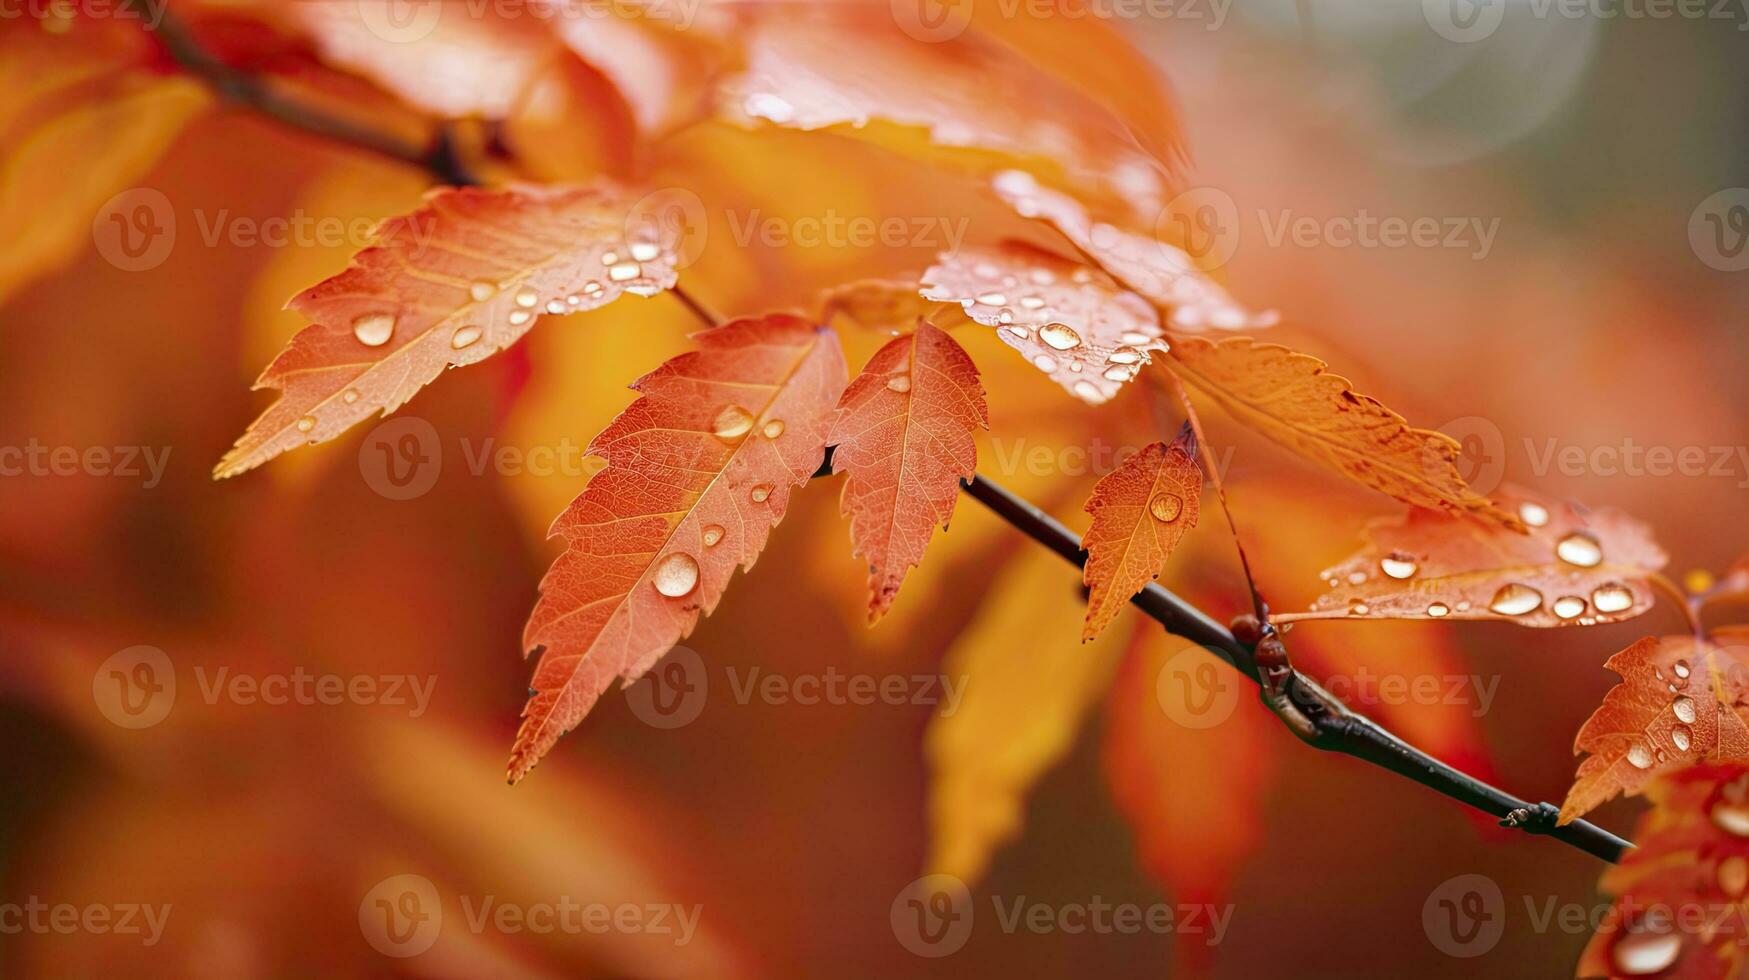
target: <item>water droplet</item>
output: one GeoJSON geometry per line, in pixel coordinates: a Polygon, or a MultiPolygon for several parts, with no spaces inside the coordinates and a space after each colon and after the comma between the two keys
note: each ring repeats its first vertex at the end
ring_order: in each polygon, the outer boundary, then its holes
{"type": "Polygon", "coordinates": [[[1626,756],[1628,761],[1637,768],[1644,769],[1650,768],[1654,763],[1654,757],[1648,746],[1641,742],[1635,742],[1629,749],[1626,756]]]}
{"type": "Polygon", "coordinates": [[[1057,369],[1058,363],[1055,358],[1047,354],[1038,354],[1033,358],[1033,362],[1037,368],[1048,373],[1053,372],[1057,369]]]}
{"type": "Polygon", "coordinates": [[[787,100],[770,93],[760,92],[749,95],[744,101],[744,109],[748,115],[769,120],[774,123],[783,124],[791,121],[795,114],[794,108],[787,100]]]}
{"type": "Polygon", "coordinates": [[[616,251],[607,251],[601,255],[600,261],[603,266],[611,266],[619,262],[619,257],[616,251]]]}
{"type": "Polygon", "coordinates": [[[623,262],[611,266],[608,270],[608,278],[614,282],[626,282],[638,278],[642,273],[641,267],[636,262],[623,262]]]}
{"type": "Polygon", "coordinates": [[[1471,607],[1471,603],[1467,600],[1460,600],[1456,606],[1457,611],[1462,612],[1468,611],[1471,607]]]}
{"type": "Polygon", "coordinates": [[[1132,347],[1125,346],[1113,350],[1107,359],[1108,363],[1127,365],[1139,363],[1142,359],[1141,353],[1132,347]]]}
{"type": "Polygon", "coordinates": [[[772,492],[773,488],[770,484],[759,484],[754,486],[751,490],[750,496],[753,502],[758,503],[763,503],[769,498],[772,492]]]}
{"type": "Polygon", "coordinates": [[[343,402],[347,404],[352,404],[358,401],[360,394],[356,389],[347,389],[343,394],[343,402]]]}
{"type": "Polygon", "coordinates": [[[1721,800],[1712,807],[1711,818],[1715,825],[1726,832],[1738,837],[1749,837],[1749,804],[1721,800]]]}
{"type": "Polygon", "coordinates": [[[1691,668],[1686,660],[1677,660],[1673,666],[1673,672],[1680,678],[1688,678],[1691,673],[1691,668]]]}
{"type": "Polygon", "coordinates": [[[782,420],[772,419],[763,424],[762,433],[767,439],[776,439],[784,433],[785,429],[785,424],[782,420]]]}
{"type": "Polygon", "coordinates": [[[481,280],[470,283],[469,290],[470,298],[475,302],[484,302],[492,298],[497,293],[499,288],[496,283],[481,280]]]}
{"type": "Polygon", "coordinates": [[[976,303],[983,305],[997,307],[1006,305],[1007,301],[1005,294],[997,292],[988,292],[976,296],[976,303]]]}
{"type": "Polygon", "coordinates": [[[1594,567],[1602,561],[1603,555],[1599,542],[1592,536],[1584,532],[1573,532],[1559,539],[1556,548],[1556,554],[1562,560],[1570,564],[1581,567],[1594,567]]]}
{"type": "Polygon", "coordinates": [[[640,280],[627,284],[624,288],[626,292],[636,296],[647,298],[657,295],[661,291],[661,287],[652,280],[640,280]]]}
{"type": "Polygon", "coordinates": [[[659,247],[654,242],[636,242],[631,245],[629,249],[632,259],[639,262],[647,262],[655,260],[660,253],[659,247]]]}
{"type": "Polygon", "coordinates": [[[1553,612],[1562,620],[1569,620],[1579,616],[1585,612],[1588,607],[1586,600],[1580,597],[1571,595],[1558,597],[1552,605],[1553,612]]]}
{"type": "Polygon", "coordinates": [[[1412,577],[1418,569],[1418,565],[1413,556],[1400,552],[1393,552],[1380,560],[1380,567],[1384,574],[1394,579],[1402,580],[1412,577]]]}
{"type": "Polygon", "coordinates": [[[713,431],[718,438],[729,440],[740,438],[751,430],[754,420],[752,415],[743,407],[731,404],[720,410],[714,422],[713,431]]]}
{"type": "Polygon", "coordinates": [[[1684,695],[1674,699],[1672,703],[1672,711],[1679,720],[1686,724],[1692,724],[1696,722],[1697,716],[1697,710],[1696,705],[1692,698],[1684,695]]]}
{"type": "Polygon", "coordinates": [[[1080,335],[1067,325],[1059,323],[1051,323],[1039,328],[1039,338],[1053,348],[1060,351],[1070,350],[1079,346],[1082,342],[1080,335]]]}
{"type": "Polygon", "coordinates": [[[1150,514],[1159,521],[1169,523],[1177,520],[1183,510],[1184,502],[1178,495],[1168,492],[1163,492],[1153,496],[1148,505],[1150,514]]]}
{"type": "Polygon", "coordinates": [[[1019,300],[1019,305],[1024,309],[1031,311],[1037,311],[1045,306],[1044,300],[1039,297],[1030,295],[1024,296],[1019,300]]]}
{"type": "Polygon", "coordinates": [[[1011,325],[1005,328],[1011,334],[1019,338],[1024,339],[1030,336],[1030,331],[1028,327],[1021,325],[1011,325]]]}
{"type": "Polygon", "coordinates": [[[1123,343],[1131,345],[1139,345],[1146,344],[1155,338],[1151,335],[1143,332],[1135,331],[1129,331],[1122,334],[1120,339],[1123,343]]]}
{"type": "Polygon", "coordinates": [[[1121,365],[1112,365],[1101,375],[1108,380],[1121,383],[1129,381],[1134,375],[1136,370],[1133,366],[1121,365]]]}
{"type": "Polygon", "coordinates": [[[1518,510],[1520,519],[1527,525],[1533,527],[1541,527],[1547,524],[1550,517],[1549,511],[1543,505],[1530,501],[1525,501],[1520,503],[1518,510]]]}
{"type": "Polygon", "coordinates": [[[1740,855],[1734,855],[1722,861],[1719,866],[1717,876],[1720,887],[1724,892],[1732,897],[1740,897],[1745,890],[1749,890],[1749,860],[1740,855]]]}
{"type": "Polygon", "coordinates": [[[514,299],[516,305],[525,309],[531,309],[537,305],[539,298],[537,291],[530,287],[525,286],[516,293],[514,299]]]}
{"type": "Polygon", "coordinates": [[[358,316],[352,323],[353,331],[359,342],[367,346],[376,347],[385,344],[392,336],[396,320],[395,315],[378,313],[358,316]]]}
{"type": "Polygon", "coordinates": [[[314,427],[316,423],[316,419],[312,416],[306,415],[298,419],[295,424],[296,429],[300,432],[310,432],[314,427]]]}
{"type": "Polygon", "coordinates": [[[582,302],[582,298],[577,293],[571,293],[564,298],[567,305],[574,308],[580,306],[582,302]]]}
{"type": "Polygon", "coordinates": [[[470,346],[478,341],[483,335],[483,331],[480,327],[472,325],[464,325],[456,330],[453,334],[450,342],[453,349],[460,350],[470,346]]]}
{"type": "Polygon", "coordinates": [[[697,586],[700,570],[697,561],[690,555],[678,552],[669,555],[660,562],[652,576],[653,585],[660,594],[674,598],[682,597],[693,591],[697,586]]]}
{"type": "Polygon", "coordinates": [[[1489,610],[1501,615],[1518,616],[1537,610],[1542,605],[1543,597],[1539,591],[1519,583],[1509,583],[1498,590],[1490,602],[1489,610]]]}
{"type": "Polygon", "coordinates": [[[1450,610],[1449,606],[1442,602],[1433,602],[1427,609],[1427,615],[1434,618],[1442,618],[1449,614],[1450,610]]]}
{"type": "Polygon", "coordinates": [[[1618,971],[1627,975],[1646,975],[1660,972],[1674,964],[1681,950],[1682,938],[1678,932],[1643,932],[1628,934],[1617,941],[1612,951],[1612,958],[1618,971]]]}
{"type": "Polygon", "coordinates": [[[1592,592],[1592,603],[1600,613],[1615,613],[1631,608],[1635,601],[1632,591],[1619,582],[1610,582],[1600,586],[1592,592]]]}
{"type": "Polygon", "coordinates": [[[1686,726],[1677,726],[1672,728],[1670,735],[1672,742],[1677,749],[1686,752],[1691,746],[1691,732],[1686,726]]]}
{"type": "Polygon", "coordinates": [[[912,383],[909,375],[899,374],[889,378],[886,385],[889,390],[898,393],[906,393],[910,391],[912,383]]]}
{"type": "Polygon", "coordinates": [[[1356,570],[1348,574],[1347,580],[1350,584],[1357,585],[1363,584],[1368,578],[1368,574],[1364,571],[1356,570]]]}
{"type": "Polygon", "coordinates": [[[1076,381],[1073,387],[1074,393],[1079,397],[1093,404],[1100,404],[1107,400],[1105,395],[1097,386],[1086,380],[1076,381]]]}
{"type": "Polygon", "coordinates": [[[601,294],[604,288],[600,282],[593,280],[588,280],[583,287],[583,295],[593,298],[601,294]]]}
{"type": "Polygon", "coordinates": [[[510,312],[507,318],[509,323],[513,326],[519,326],[527,324],[532,320],[533,316],[528,310],[518,309],[510,312]]]}
{"type": "Polygon", "coordinates": [[[1358,600],[1354,600],[1349,604],[1348,611],[1350,615],[1359,616],[1367,615],[1370,611],[1369,606],[1363,602],[1358,600]]]}
{"type": "Polygon", "coordinates": [[[566,305],[562,299],[555,299],[548,302],[545,308],[547,313],[556,315],[566,313],[567,309],[566,305]]]}
{"type": "Polygon", "coordinates": [[[713,524],[705,526],[702,530],[702,542],[707,547],[715,547],[723,538],[726,530],[720,525],[713,524]]]}

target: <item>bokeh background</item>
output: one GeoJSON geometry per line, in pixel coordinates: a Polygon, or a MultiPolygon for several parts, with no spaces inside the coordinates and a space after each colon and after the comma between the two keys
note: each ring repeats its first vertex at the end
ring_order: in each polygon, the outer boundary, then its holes
{"type": "MultiPolygon", "coordinates": [[[[426,493],[393,500],[370,478],[371,426],[220,484],[209,468],[266,402],[248,382],[301,323],[279,307],[294,291],[342,269],[359,241],[248,244],[203,233],[293,215],[364,223],[415,207],[429,177],[235,112],[195,117],[134,186],[164,195],[178,222],[173,246],[154,268],[129,272],[88,235],[67,263],[20,280],[0,304],[0,447],[139,447],[168,455],[162,475],[0,476],[0,903],[170,904],[161,942],[82,930],[0,932],[0,973],[9,976],[1437,976],[1569,974],[1588,933],[1537,924],[1550,903],[1599,910],[1598,861],[1549,841],[1507,835],[1432,792],[1354,761],[1302,748],[1247,696],[1208,730],[1148,720],[1141,821],[1114,803],[1110,670],[1085,679],[1085,717],[1055,718],[1065,746],[1024,800],[1024,827],[971,887],[977,921],[962,949],[938,960],[912,954],[890,914],[896,896],[931,865],[930,704],[809,704],[734,693],[748,677],[931,676],[964,664],[1080,657],[1078,576],[966,500],[886,621],[871,631],[832,480],[802,491],[767,552],[685,644],[709,680],[694,720],[670,729],[613,693],[524,785],[506,788],[501,771],[529,675],[517,639],[552,548],[544,528],[590,476],[575,451],[632,397],[623,384],[684,348],[695,321],[661,296],[546,322],[511,353],[442,378],[396,416],[427,422],[443,458],[426,493]],[[1196,937],[1000,930],[991,901],[1046,904],[1219,902],[1231,918],[1218,946],[1196,937]],[[527,932],[465,924],[485,898],[522,907],[559,902],[697,906],[697,934],[527,932]],[[442,936],[417,957],[384,956],[360,913],[382,881],[418,874],[443,896],[442,936]],[[427,687],[430,703],[264,704],[207,689],[223,671],[258,680],[304,674],[427,687]],[[1479,958],[1455,957],[1422,919],[1429,898],[1453,877],[1473,873],[1501,889],[1504,931],[1479,958]],[[161,721],[130,729],[107,698],[118,654],[143,645],[161,652],[177,691],[161,721]]],[[[1283,311],[1277,338],[1315,353],[1414,421],[1468,439],[1479,485],[1502,479],[1634,514],[1653,524],[1677,571],[1725,567],[1742,552],[1749,454],[1744,223],[1749,194],[1749,17],[1570,16],[1518,0],[1472,6],[1504,16],[1487,36],[1452,41],[1450,11],[1433,2],[1180,0],[1110,18],[1171,81],[1191,152],[1182,214],[1226,256],[1220,275],[1243,301],[1283,311]],[[1439,245],[1343,243],[1340,223],[1365,216],[1442,221],[1439,245]],[[1718,472],[1661,474],[1618,457],[1626,446],[1703,449],[1718,472]],[[1303,217],[1317,230],[1299,241],[1274,229],[1303,217]],[[1549,446],[1583,450],[1575,466],[1548,462],[1549,446]]],[[[824,285],[925,265],[947,234],[896,247],[739,245],[748,221],[899,215],[987,241],[1026,230],[968,182],[847,138],[705,125],[669,140],[644,166],[709,201],[710,236],[689,288],[725,314],[806,303],[824,285]]],[[[1633,639],[1679,625],[1663,606],[1636,622],[1584,630],[1306,623],[1290,639],[1319,676],[1460,679],[1456,702],[1358,704],[1428,751],[1533,799],[1560,800],[1572,774],[1571,737],[1613,681],[1601,662],[1633,639]]],[[[1141,396],[1079,408],[991,337],[965,332],[989,386],[993,422],[982,469],[1080,529],[1101,446],[1139,445],[1157,436],[1141,396]]],[[[1303,609],[1364,520],[1397,506],[1306,468],[1210,412],[1243,534],[1275,607],[1303,609]]],[[[1220,521],[1210,512],[1167,579],[1225,616],[1244,596],[1220,521]]],[[[55,164],[77,182],[126,129],[101,121],[55,164]]],[[[1147,636],[1122,666],[1114,692],[1146,690],[1166,639],[1147,636]]],[[[577,176],[602,161],[554,136],[540,177],[577,176]]],[[[1616,801],[1594,817],[1625,834],[1641,804],[1616,801]]],[[[884,339],[844,328],[853,367],[884,339]]],[[[994,711],[1023,733],[1033,704],[994,711]]],[[[29,214],[15,170],[6,214],[29,214]]]]}

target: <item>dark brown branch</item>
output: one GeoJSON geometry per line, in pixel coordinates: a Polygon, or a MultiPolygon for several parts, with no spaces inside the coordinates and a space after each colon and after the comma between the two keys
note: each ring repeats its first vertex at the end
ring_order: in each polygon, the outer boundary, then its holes
{"type": "MultiPolygon", "coordinates": [[[[1500,818],[1502,824],[1549,836],[1613,863],[1632,844],[1584,820],[1556,828],[1556,809],[1547,803],[1530,804],[1456,770],[1418,750],[1325,692],[1317,683],[1295,670],[1287,677],[1287,693],[1297,711],[1312,723],[1302,738],[1314,747],[1353,756],[1404,776],[1449,797],[1500,818]]],[[[442,131],[432,147],[420,148],[295,103],[271,91],[260,79],[220,63],[208,54],[180,23],[165,14],[157,34],[178,63],[213,87],[227,101],[256,110],[288,126],[422,167],[442,181],[459,186],[477,182],[457,158],[442,131]]],[[[1192,604],[1152,582],[1130,601],[1172,633],[1200,644],[1256,683],[1258,679],[1254,649],[1192,604]]],[[[1076,566],[1084,565],[1087,557],[1076,535],[1049,515],[980,475],[962,484],[963,491],[1010,524],[1076,566]]],[[[717,323],[716,317],[684,291],[672,291],[706,326],[717,323]]],[[[831,475],[831,449],[815,476],[831,475]]]]}

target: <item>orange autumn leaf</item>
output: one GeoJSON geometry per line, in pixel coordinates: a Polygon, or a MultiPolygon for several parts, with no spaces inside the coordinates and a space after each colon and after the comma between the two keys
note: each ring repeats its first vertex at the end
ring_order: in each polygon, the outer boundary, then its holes
{"type": "Polygon", "coordinates": [[[1167,349],[1156,313],[1142,298],[1124,290],[1103,273],[1024,243],[1008,242],[993,248],[971,248],[943,254],[923,277],[922,295],[929,300],[959,304],[973,321],[996,328],[998,336],[1076,397],[1092,405],[1108,401],[1150,361],[1150,352],[1167,349]]]}
{"type": "Polygon", "coordinates": [[[915,332],[894,340],[880,349],[843,393],[829,439],[834,444],[833,473],[848,473],[840,508],[850,519],[854,553],[870,564],[870,622],[877,620],[889,609],[907,572],[919,564],[936,527],[947,527],[963,480],[974,476],[977,458],[974,430],[988,427],[988,411],[976,367],[963,349],[945,332],[921,320],[915,332]]]}
{"type": "Polygon", "coordinates": [[[1088,555],[1083,578],[1090,591],[1082,638],[1084,642],[1101,632],[1134,596],[1154,579],[1183,536],[1198,523],[1202,472],[1195,458],[1195,441],[1188,424],[1171,445],[1156,441],[1132,455],[1098,482],[1084,508],[1093,520],[1081,543],[1088,555]]]}
{"type": "Polygon", "coordinates": [[[566,548],[548,571],[524,634],[525,650],[540,657],[508,766],[512,783],[524,777],[565,732],[577,724],[615,679],[636,680],[716,606],[737,566],[751,567],[788,505],[791,488],[807,483],[823,457],[834,408],[846,382],[846,367],[836,335],[792,314],[738,319],[695,335],[701,349],[675,357],[633,385],[642,395],[590,443],[587,452],[607,463],[553,526],[550,534],[566,539],[566,548]]]}
{"type": "Polygon", "coordinates": [[[1647,637],[1611,657],[1605,666],[1622,678],[1578,732],[1574,752],[1588,752],[1563,803],[1560,820],[1567,824],[1619,794],[1638,794],[1654,776],[1701,762],[1749,762],[1749,627],[1727,627],[1707,639],[1691,636],[1647,637]]]}
{"type": "Polygon", "coordinates": [[[776,4],[752,10],[742,34],[743,70],[722,79],[718,92],[719,111],[728,120],[746,126],[769,124],[801,130],[831,130],[929,160],[959,165],[981,175],[1021,163],[1080,193],[1151,215],[1163,204],[1169,174],[1165,163],[1144,149],[1114,112],[974,28],[943,37],[923,37],[897,20],[889,3],[776,4]]]}
{"type": "Polygon", "coordinates": [[[1746,912],[1744,897],[1749,888],[1749,764],[1699,765],[1651,782],[1645,793],[1655,806],[1640,818],[1633,836],[1637,844],[1601,876],[1600,889],[1615,900],[1579,959],[1578,977],[1656,976],[1694,980],[1717,980],[1742,976],[1749,963],[1740,929],[1746,912]],[[1699,919],[1688,917],[1695,909],[1703,913],[1699,919]]]}
{"type": "Polygon", "coordinates": [[[992,184],[998,196],[1019,214],[1047,222],[1121,284],[1169,311],[1169,326],[1178,332],[1195,333],[1211,330],[1244,330],[1266,328],[1278,321],[1275,312],[1251,313],[1236,302],[1226,290],[1201,271],[1187,253],[1171,244],[1092,219],[1083,204],[1068,195],[1041,186],[1032,175],[1022,171],[1008,171],[998,175],[992,184]]]}
{"type": "Polygon", "coordinates": [[[1509,487],[1490,498],[1503,510],[1517,515],[1529,528],[1527,535],[1418,509],[1402,517],[1376,521],[1363,531],[1364,546],[1356,555],[1322,573],[1330,590],[1313,604],[1316,610],[1341,610],[1357,618],[1412,619],[1500,619],[1531,627],[1605,624],[1632,618],[1653,607],[1652,577],[1668,560],[1646,525],[1619,511],[1605,508],[1590,511],[1568,502],[1555,502],[1509,487]]]}
{"type": "Polygon", "coordinates": [[[837,285],[822,292],[819,299],[820,321],[828,325],[841,318],[861,328],[897,334],[911,328],[920,318],[946,330],[970,321],[959,306],[928,299],[921,294],[917,280],[889,279],[863,279],[837,285]]]}
{"type": "Polygon", "coordinates": [[[299,445],[330,440],[373,413],[391,413],[447,368],[479,362],[516,342],[542,313],[562,314],[598,308],[628,292],[647,297],[675,285],[678,243],[660,222],[642,220],[631,193],[606,184],[597,186],[440,189],[417,211],[385,221],[376,231],[373,245],[357,255],[349,269],[297,295],[287,305],[312,321],[265,370],[254,387],[279,389],[282,395],[246,432],[214,470],[217,477],[235,476],[299,445]]]}
{"type": "Polygon", "coordinates": [[[1522,522],[1470,488],[1458,470],[1459,443],[1442,433],[1411,427],[1404,418],[1376,400],[1355,392],[1348,379],[1329,373],[1323,361],[1279,345],[1261,344],[1245,337],[1216,341],[1193,337],[1173,345],[1173,371],[1221,405],[1234,419],[1306,458],[1411,505],[1497,523],[1515,531],[1526,530],[1522,522]]]}

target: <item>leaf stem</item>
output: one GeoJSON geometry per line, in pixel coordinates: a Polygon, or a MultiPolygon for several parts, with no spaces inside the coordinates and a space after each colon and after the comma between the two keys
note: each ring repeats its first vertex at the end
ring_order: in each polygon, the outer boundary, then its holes
{"type": "MultiPolygon", "coordinates": [[[[1524,814],[1547,813],[1549,804],[1529,804],[1432,758],[1351,709],[1296,670],[1290,677],[1290,694],[1316,727],[1308,742],[1318,748],[1350,755],[1404,776],[1449,797],[1501,818],[1504,824],[1547,835],[1612,863],[1632,844],[1584,820],[1558,827],[1546,820],[1527,820],[1524,814]]],[[[269,89],[258,76],[226,66],[204,49],[182,23],[163,11],[157,36],[176,62],[211,86],[225,100],[260,113],[290,127],[421,167],[443,182],[459,186],[479,182],[458,159],[444,129],[440,129],[432,146],[422,148],[289,100],[269,89]]],[[[1206,613],[1158,584],[1150,583],[1130,601],[1163,627],[1210,650],[1253,682],[1257,682],[1254,651],[1206,613]]],[[[1022,532],[1076,566],[1084,565],[1087,557],[1076,535],[1042,510],[979,474],[961,484],[964,492],[1022,532]]],[[[684,290],[672,289],[677,298],[708,326],[719,321],[684,290]]],[[[832,451],[829,446],[816,476],[830,475],[832,451]]]]}
{"type": "Polygon", "coordinates": [[[719,318],[677,283],[667,291],[680,302],[697,318],[708,328],[716,325],[721,322],[719,318]]]}
{"type": "Polygon", "coordinates": [[[1689,595],[1679,586],[1661,572],[1652,572],[1648,577],[1654,586],[1667,595],[1682,612],[1693,635],[1698,638],[1704,637],[1705,633],[1700,615],[1700,603],[1689,595]]]}

